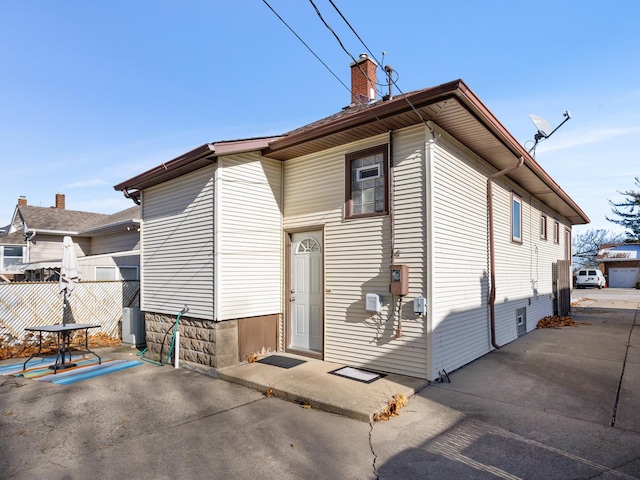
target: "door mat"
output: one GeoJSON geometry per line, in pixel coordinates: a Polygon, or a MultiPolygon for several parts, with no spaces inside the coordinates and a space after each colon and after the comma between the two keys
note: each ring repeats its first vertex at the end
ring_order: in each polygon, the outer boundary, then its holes
{"type": "Polygon", "coordinates": [[[272,355],[259,360],[255,363],[261,363],[287,369],[291,368],[306,362],[307,361],[294,358],[277,355],[272,355]]]}
{"type": "Polygon", "coordinates": [[[365,383],[371,383],[377,380],[386,376],[386,375],[380,373],[359,369],[351,367],[342,367],[336,370],[328,372],[328,373],[350,379],[365,383]]]}

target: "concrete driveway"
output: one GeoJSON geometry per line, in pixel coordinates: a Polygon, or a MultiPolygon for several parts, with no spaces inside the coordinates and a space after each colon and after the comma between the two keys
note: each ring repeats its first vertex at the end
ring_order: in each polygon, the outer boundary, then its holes
{"type": "MultiPolygon", "coordinates": [[[[640,478],[640,329],[636,324],[639,320],[640,291],[582,290],[573,318],[591,325],[534,331],[450,375],[451,383],[430,385],[417,394],[395,419],[371,425],[262,395],[257,391],[192,372],[148,365],[66,386],[53,385],[17,378],[0,377],[0,478],[104,479],[117,478],[148,479],[190,478],[287,479],[349,479],[502,478],[511,479],[640,478]]],[[[102,355],[129,358],[131,351],[120,348],[102,355]]]]}

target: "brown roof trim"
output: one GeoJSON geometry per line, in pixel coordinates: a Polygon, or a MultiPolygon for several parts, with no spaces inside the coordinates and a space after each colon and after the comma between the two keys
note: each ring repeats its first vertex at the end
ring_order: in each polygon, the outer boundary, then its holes
{"type": "Polygon", "coordinates": [[[204,144],[184,154],[114,186],[114,190],[123,191],[127,197],[139,203],[140,190],[153,186],[194,171],[214,163],[219,156],[262,150],[268,146],[270,142],[279,137],[262,137],[238,140],[224,141],[204,144]]]}
{"type": "Polygon", "coordinates": [[[283,137],[277,136],[279,137],[266,137],[238,140],[224,141],[216,142],[213,144],[216,156],[220,156],[234,154],[263,150],[269,146],[270,142],[283,137]]]}
{"type": "Polygon", "coordinates": [[[344,130],[349,129],[375,121],[383,120],[394,115],[411,110],[410,103],[418,108],[426,104],[441,100],[457,90],[463,80],[456,80],[444,84],[395,97],[393,100],[385,102],[380,101],[374,104],[365,106],[357,106],[352,110],[346,110],[328,118],[291,132],[285,136],[270,143],[268,149],[262,153],[266,156],[272,153],[344,130]]]}
{"type": "MultiPolygon", "coordinates": [[[[210,144],[204,144],[182,155],[155,167],[139,175],[114,186],[114,189],[120,191],[126,191],[130,189],[139,190],[162,182],[166,176],[172,172],[180,171],[191,163],[208,155],[213,155],[213,146],[210,144]]],[[[130,195],[135,197],[135,194],[130,195]]],[[[189,173],[185,172],[180,174],[189,173]]]]}
{"type": "Polygon", "coordinates": [[[470,104],[473,108],[473,112],[476,116],[480,115],[482,123],[488,128],[498,134],[500,140],[512,151],[516,157],[524,156],[524,164],[550,188],[555,193],[572,208],[585,223],[589,223],[590,219],[586,214],[535,160],[529,153],[512,135],[471,90],[464,82],[460,81],[459,86],[459,92],[458,96],[463,99],[466,106],[470,104]]]}
{"type": "MultiPolygon", "coordinates": [[[[293,131],[285,136],[270,143],[269,148],[263,151],[263,155],[276,158],[286,156],[285,150],[334,134],[386,119],[412,111],[412,105],[416,109],[448,99],[455,99],[495,137],[509,149],[516,159],[524,156],[526,166],[577,214],[576,223],[590,223],[589,218],[569,196],[542,168],[462,80],[458,79],[435,87],[420,90],[395,97],[392,101],[380,102],[370,105],[353,108],[293,131]]],[[[417,115],[415,121],[419,122],[417,115]]]]}

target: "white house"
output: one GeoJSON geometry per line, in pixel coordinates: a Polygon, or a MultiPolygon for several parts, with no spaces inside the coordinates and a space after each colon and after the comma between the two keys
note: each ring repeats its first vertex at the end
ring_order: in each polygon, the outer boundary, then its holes
{"type": "Polygon", "coordinates": [[[184,361],[201,367],[219,368],[242,361],[249,354],[280,350],[370,369],[433,380],[534,329],[539,318],[553,314],[557,268],[569,275],[572,225],[589,223],[588,217],[526,151],[461,80],[383,100],[368,100],[377,65],[364,55],[352,67],[352,104],[336,114],[278,137],[208,143],[114,187],[141,204],[141,308],[145,312],[148,348],[158,349],[165,339],[164,333],[186,303],[191,310],[181,319],[184,361]]]}

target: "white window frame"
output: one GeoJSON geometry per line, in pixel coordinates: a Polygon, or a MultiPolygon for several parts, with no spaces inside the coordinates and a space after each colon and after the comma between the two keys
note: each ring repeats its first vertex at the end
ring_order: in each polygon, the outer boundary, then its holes
{"type": "Polygon", "coordinates": [[[522,198],[518,195],[512,192],[511,201],[511,234],[512,242],[522,244],[523,240],[522,221],[522,198]],[[515,207],[516,203],[518,207],[517,217],[516,218],[515,207]],[[519,232],[519,235],[516,234],[516,225],[519,232]]]}
{"type": "Polygon", "coordinates": [[[375,164],[371,165],[357,168],[356,171],[356,177],[357,181],[370,180],[380,178],[382,175],[382,164],[375,164]],[[376,174],[373,176],[362,177],[362,173],[364,171],[373,170],[376,169],[376,174]]]}
{"type": "Polygon", "coordinates": [[[0,245],[0,270],[4,271],[6,267],[5,264],[5,259],[9,258],[13,259],[20,258],[19,263],[24,263],[26,249],[24,245],[0,245]],[[19,257],[13,256],[9,256],[5,255],[5,247],[16,248],[22,248],[22,255],[19,257]]]}

